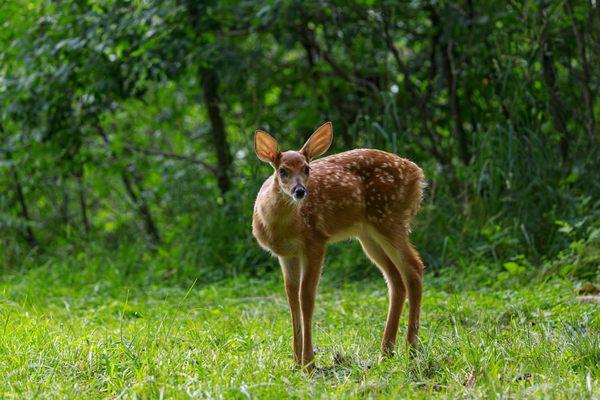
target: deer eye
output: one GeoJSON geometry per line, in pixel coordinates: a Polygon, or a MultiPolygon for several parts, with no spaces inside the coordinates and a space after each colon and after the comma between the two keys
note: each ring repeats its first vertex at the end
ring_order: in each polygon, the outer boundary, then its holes
{"type": "Polygon", "coordinates": [[[309,166],[305,166],[304,171],[305,175],[308,175],[310,173],[310,169],[309,166]]]}
{"type": "Polygon", "coordinates": [[[282,178],[287,176],[287,172],[284,168],[280,168],[279,170],[279,174],[282,178]]]}

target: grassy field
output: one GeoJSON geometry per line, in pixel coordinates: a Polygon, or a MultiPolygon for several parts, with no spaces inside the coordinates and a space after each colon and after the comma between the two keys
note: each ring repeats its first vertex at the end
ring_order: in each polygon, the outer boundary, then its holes
{"type": "MultiPolygon", "coordinates": [[[[596,398],[600,397],[600,317],[598,305],[576,302],[573,282],[557,280],[511,290],[446,292],[435,278],[426,276],[420,352],[413,358],[409,357],[402,341],[396,357],[378,363],[378,350],[387,304],[384,280],[372,279],[362,282],[337,283],[333,272],[326,272],[321,285],[316,314],[316,337],[318,373],[311,377],[293,367],[290,344],[291,334],[288,313],[280,276],[274,275],[261,279],[238,278],[204,286],[197,283],[189,289],[152,284],[120,285],[99,275],[60,281],[46,266],[25,274],[5,275],[0,284],[0,398],[288,398],[350,398],[354,397],[451,398],[596,398]]],[[[404,314],[401,326],[402,336],[407,322],[404,314]]]]}

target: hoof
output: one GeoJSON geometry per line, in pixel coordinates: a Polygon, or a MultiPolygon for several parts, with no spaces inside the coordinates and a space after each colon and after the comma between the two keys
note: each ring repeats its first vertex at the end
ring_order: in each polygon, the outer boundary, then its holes
{"type": "Polygon", "coordinates": [[[303,367],[301,369],[309,375],[313,375],[318,369],[314,364],[310,364],[303,367]]]}
{"type": "Polygon", "coordinates": [[[317,369],[313,360],[309,362],[305,362],[303,366],[302,365],[302,370],[306,372],[310,375],[314,374],[314,373],[317,369]]]}
{"type": "Polygon", "coordinates": [[[385,362],[384,361],[392,358],[395,356],[395,352],[392,350],[383,350],[379,356],[378,360],[378,364],[379,363],[385,362]]]}

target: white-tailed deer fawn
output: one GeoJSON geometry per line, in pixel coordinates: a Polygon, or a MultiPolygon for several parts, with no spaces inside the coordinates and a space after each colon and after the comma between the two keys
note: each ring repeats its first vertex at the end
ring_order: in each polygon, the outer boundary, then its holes
{"type": "Polygon", "coordinates": [[[264,183],[256,199],[253,216],[253,234],[261,245],[279,258],[284,278],[293,325],[294,359],[309,370],[313,369],[312,319],[317,288],[327,243],[354,237],[360,241],[365,252],[383,273],[388,285],[390,301],[382,345],[383,354],[393,354],[403,303],[407,293],[409,301],[409,320],[407,338],[410,345],[417,347],[422,287],[423,264],[417,252],[408,241],[409,223],[419,208],[423,196],[424,178],[422,170],[415,164],[394,154],[372,149],[356,149],[312,161],[327,151],[332,141],[332,125],[329,121],[315,131],[300,151],[279,152],[276,140],[264,131],[256,130],[254,142],[255,151],[261,161],[270,163],[275,171],[264,183]]]}

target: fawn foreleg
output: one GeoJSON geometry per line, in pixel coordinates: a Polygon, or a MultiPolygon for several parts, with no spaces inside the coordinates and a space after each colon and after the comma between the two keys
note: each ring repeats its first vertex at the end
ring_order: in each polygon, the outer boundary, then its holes
{"type": "Polygon", "coordinates": [[[300,304],[302,320],[302,366],[310,372],[314,369],[314,353],[312,339],[312,318],[314,310],[317,288],[321,272],[324,255],[325,251],[324,246],[315,246],[310,247],[305,253],[303,257],[300,285],[300,304]]]}
{"type": "Polygon", "coordinates": [[[300,300],[299,298],[300,286],[301,266],[298,257],[280,257],[279,259],[284,279],[285,288],[290,309],[292,323],[293,335],[294,360],[296,364],[300,364],[302,359],[302,332],[300,306],[300,300]]]}

